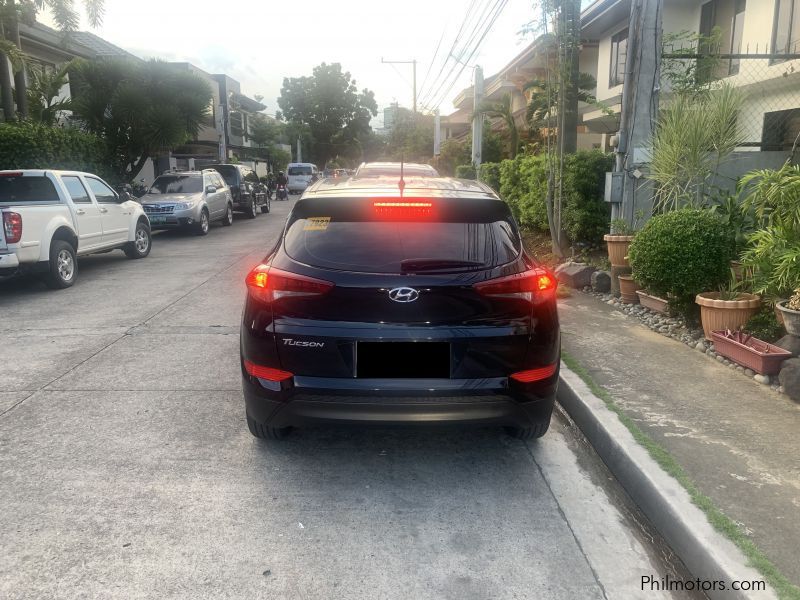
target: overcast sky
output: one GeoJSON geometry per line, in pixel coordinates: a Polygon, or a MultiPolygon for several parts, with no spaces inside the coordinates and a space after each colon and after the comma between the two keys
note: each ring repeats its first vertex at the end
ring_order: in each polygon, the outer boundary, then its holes
{"type": "MultiPolygon", "coordinates": [[[[368,0],[307,1],[241,0],[223,2],[172,0],[105,0],[105,16],[101,27],[91,30],[85,20],[82,27],[143,58],[157,57],[173,61],[188,61],[211,73],[225,73],[241,82],[243,93],[250,96],[262,94],[269,114],[275,112],[283,78],[310,75],[313,67],[322,62],[339,62],[352,74],[360,88],[366,87],[374,91],[380,110],[394,101],[410,108],[412,98],[411,65],[383,65],[380,60],[409,60],[416,57],[419,96],[424,98],[441,67],[441,60],[451,46],[468,8],[472,6],[471,15],[480,15],[483,7],[494,5],[496,0],[406,0],[399,2],[368,0]],[[424,87],[423,81],[443,32],[440,54],[424,87]]],[[[531,40],[520,36],[519,29],[534,16],[533,0],[507,0],[506,6],[471,63],[481,64],[487,77],[514,57],[531,40]]],[[[470,84],[472,69],[467,67],[440,107],[443,115],[452,111],[451,99],[463,88],[470,84]]],[[[470,32],[477,18],[467,22],[470,32]]],[[[451,59],[444,73],[455,63],[451,59]]]]}

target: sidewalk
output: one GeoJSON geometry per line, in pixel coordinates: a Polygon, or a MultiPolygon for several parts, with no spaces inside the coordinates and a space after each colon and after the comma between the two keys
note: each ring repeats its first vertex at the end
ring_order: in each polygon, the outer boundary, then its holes
{"type": "Polygon", "coordinates": [[[637,320],[590,296],[576,292],[559,304],[564,350],[587,370],[596,383],[608,390],[619,407],[654,441],[669,451],[701,491],[729,517],[740,524],[742,529],[792,583],[800,586],[800,562],[797,558],[800,545],[800,406],[784,396],[739,374],[685,345],[651,331],[637,320]]]}

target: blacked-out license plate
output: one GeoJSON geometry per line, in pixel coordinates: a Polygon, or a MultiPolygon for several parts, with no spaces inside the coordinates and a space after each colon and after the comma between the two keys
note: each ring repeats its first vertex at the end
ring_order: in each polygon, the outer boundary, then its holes
{"type": "Polygon", "coordinates": [[[450,378],[450,342],[433,342],[422,341],[418,342],[356,342],[356,378],[450,378]]]}

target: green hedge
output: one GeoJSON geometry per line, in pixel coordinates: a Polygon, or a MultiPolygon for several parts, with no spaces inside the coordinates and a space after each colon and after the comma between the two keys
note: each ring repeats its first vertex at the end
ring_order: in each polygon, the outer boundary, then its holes
{"type": "Polygon", "coordinates": [[[475,180],[477,175],[476,171],[473,165],[458,165],[455,170],[455,177],[463,179],[470,179],[475,180]]]}
{"type": "Polygon", "coordinates": [[[22,122],[16,123],[0,124],[0,169],[53,169],[76,170],[94,173],[106,179],[111,179],[111,172],[105,144],[100,138],[73,128],[50,127],[39,123],[22,122]]]}
{"type": "MultiPolygon", "coordinates": [[[[599,243],[610,228],[610,207],[604,200],[605,173],[612,168],[613,156],[599,151],[582,151],[565,158],[563,179],[564,201],[562,217],[562,225],[572,243],[579,241],[599,243]]],[[[512,160],[505,160],[498,164],[488,163],[481,165],[481,179],[499,191],[500,195],[509,205],[520,224],[525,227],[549,232],[546,204],[547,184],[547,157],[541,155],[519,156],[512,160]]]]}

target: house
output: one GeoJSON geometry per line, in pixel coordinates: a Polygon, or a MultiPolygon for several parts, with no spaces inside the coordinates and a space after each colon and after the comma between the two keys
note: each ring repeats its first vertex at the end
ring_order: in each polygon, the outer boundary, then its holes
{"type": "MultiPolygon", "coordinates": [[[[664,65],[670,60],[690,66],[675,56],[692,45],[689,35],[718,36],[712,53],[720,57],[704,76],[714,80],[728,82],[744,93],[744,99],[738,122],[744,139],[740,151],[776,152],[785,157],[800,133],[800,15],[800,0],[669,0],[663,2],[662,26],[666,42],[662,60],[661,101],[669,101],[670,84],[664,74],[664,65]]],[[[632,0],[597,0],[582,12],[582,39],[597,46],[597,99],[606,109],[589,111],[583,115],[583,123],[591,131],[607,136],[619,130],[622,93],[627,63],[628,26],[632,0]]]]}

